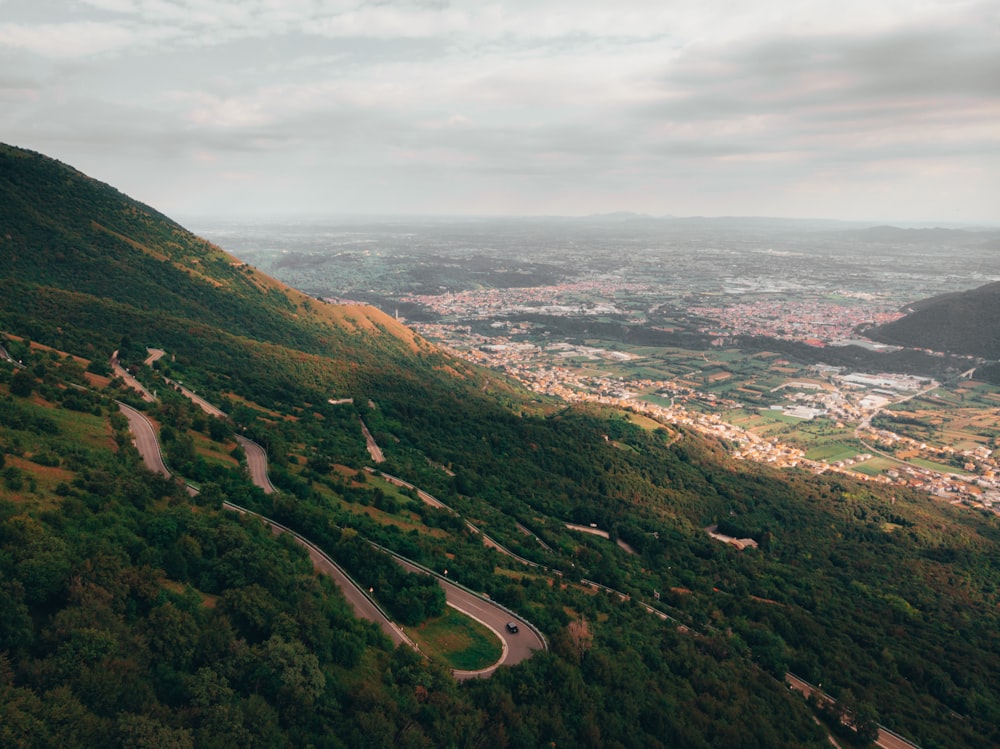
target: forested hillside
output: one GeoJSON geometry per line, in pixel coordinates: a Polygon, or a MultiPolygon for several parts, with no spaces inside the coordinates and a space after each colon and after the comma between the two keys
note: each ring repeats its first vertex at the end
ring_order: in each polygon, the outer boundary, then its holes
{"type": "Polygon", "coordinates": [[[300,350],[358,362],[359,352],[378,350],[382,355],[419,346],[414,335],[390,318],[369,307],[334,307],[317,302],[246,265],[146,206],[58,162],[22,150],[0,145],[0,275],[7,285],[2,303],[4,314],[15,316],[23,333],[59,340],[75,350],[102,351],[125,335],[140,336],[149,331],[182,354],[200,334],[211,336],[224,332],[261,343],[277,343],[300,350]],[[72,326],[62,324],[68,320],[78,321],[72,326]]]}
{"type": "Polygon", "coordinates": [[[903,318],[875,329],[869,333],[873,338],[889,343],[953,353],[978,356],[993,360],[1000,359],[1000,330],[996,323],[1000,318],[1000,281],[967,291],[949,294],[918,301],[911,305],[912,311],[903,318]]]}
{"type": "Polygon", "coordinates": [[[34,153],[0,150],[0,341],[14,361],[0,362],[0,746],[216,746],[723,747],[828,746],[828,730],[844,744],[859,739],[835,720],[818,727],[806,702],[782,683],[788,669],[824,686],[866,730],[878,720],[929,748],[1000,744],[1000,523],[997,518],[838,476],[785,473],[729,460],[726,445],[609,410],[573,408],[535,398],[495,374],[451,359],[374,309],[325,305],[271,280],[112,189],[34,153]],[[330,580],[313,575],[304,552],[285,537],[275,538],[258,522],[222,510],[224,499],[253,509],[306,535],[364,578],[386,607],[415,632],[436,613],[416,610],[425,593],[362,542],[375,541],[496,600],[536,624],[550,648],[487,679],[457,683],[438,654],[393,647],[373,625],[357,621],[330,580]],[[145,471],[113,399],[129,401],[153,420],[169,467],[201,493],[145,471]],[[266,495],[250,482],[237,433],[264,444],[277,494],[266,495]],[[107,362],[114,350],[157,399],[146,404],[111,375],[107,362]],[[430,506],[378,477],[393,473],[445,500],[464,519],[430,506]],[[229,415],[212,419],[174,390],[166,378],[193,388],[229,415]],[[760,544],[744,551],[713,541],[703,529],[709,525],[760,544]],[[523,560],[489,549],[463,519],[484,530],[523,560]],[[377,466],[366,448],[362,422],[386,455],[377,466]],[[567,528],[569,522],[606,530],[609,540],[567,528]],[[147,346],[167,353],[145,366],[147,346]]]}

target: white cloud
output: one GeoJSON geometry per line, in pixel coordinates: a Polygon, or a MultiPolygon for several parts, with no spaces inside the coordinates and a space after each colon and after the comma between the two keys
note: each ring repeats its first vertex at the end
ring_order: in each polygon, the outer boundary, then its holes
{"type": "MultiPolygon", "coordinates": [[[[69,149],[65,161],[99,143],[108,164],[122,142],[173,157],[162,169],[203,168],[212,157],[219,160],[212,174],[256,174],[262,179],[242,182],[242,201],[268,186],[267,172],[294,183],[313,180],[303,195],[326,194],[332,179],[352,180],[354,189],[336,193],[341,199],[376,205],[389,194],[455,201],[436,210],[483,204],[486,195],[502,196],[504,206],[523,194],[527,208],[569,204],[573,195],[590,209],[610,197],[622,202],[605,208],[646,208],[679,198],[706,211],[712,200],[731,201],[738,195],[758,207],[766,194],[801,207],[795,185],[811,196],[828,180],[833,194],[849,195],[852,182],[907,180],[906,194],[921,190],[967,195],[945,184],[971,179],[981,191],[1000,192],[1000,12],[996,3],[905,0],[808,0],[748,4],[734,0],[624,0],[442,2],[333,0],[91,0],[64,4],[41,21],[23,17],[0,23],[0,52],[7,68],[23,71],[14,83],[0,83],[2,131],[69,149]],[[973,153],[989,169],[969,172],[973,153]]],[[[280,194],[259,200],[293,200],[280,194]]],[[[715,212],[739,213],[734,205],[715,212]]]]}
{"type": "Polygon", "coordinates": [[[32,25],[22,24],[0,24],[0,47],[25,51],[56,59],[68,59],[117,52],[136,45],[138,39],[150,36],[125,25],[88,21],[32,25]]]}

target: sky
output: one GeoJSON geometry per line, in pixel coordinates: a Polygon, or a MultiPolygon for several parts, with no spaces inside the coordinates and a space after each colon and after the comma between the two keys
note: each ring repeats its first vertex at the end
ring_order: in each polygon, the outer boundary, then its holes
{"type": "Polygon", "coordinates": [[[1000,3],[995,0],[614,0],[465,0],[78,0],[0,0],[0,141],[53,156],[174,217],[378,214],[493,215],[582,215],[622,211],[675,216],[776,216],[894,222],[1000,223],[1000,3]]]}

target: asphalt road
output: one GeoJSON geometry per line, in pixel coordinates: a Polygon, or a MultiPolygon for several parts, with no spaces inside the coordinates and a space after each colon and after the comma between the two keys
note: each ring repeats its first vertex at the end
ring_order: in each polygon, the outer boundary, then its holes
{"type": "Polygon", "coordinates": [[[414,644],[399,627],[386,617],[383,613],[336,562],[305,538],[285,527],[275,523],[268,518],[236,505],[227,502],[223,505],[228,509],[244,514],[254,515],[266,523],[275,535],[289,533],[307,550],[315,570],[331,577],[341,590],[357,616],[376,623],[388,635],[395,645],[404,644],[414,647],[414,644]]]}
{"type": "Polygon", "coordinates": [[[22,366],[12,358],[4,347],[0,345],[0,359],[10,362],[20,367],[22,366]]]}
{"type": "Polygon", "coordinates": [[[176,388],[186,397],[196,404],[206,414],[219,418],[225,418],[226,414],[222,411],[190,390],[179,383],[168,378],[164,378],[164,381],[171,386],[176,388]]]}
{"type": "Polygon", "coordinates": [[[259,444],[237,434],[236,438],[246,453],[248,466],[252,482],[263,490],[265,494],[271,494],[277,491],[270,481],[267,472],[267,453],[259,444]]]}
{"type": "MultiPolygon", "coordinates": [[[[879,726],[879,733],[875,745],[884,749],[920,749],[917,745],[879,726]]],[[[788,684],[795,690],[801,693],[807,698],[816,690],[814,686],[790,673],[786,673],[785,677],[788,684]]],[[[830,696],[820,691],[819,698],[829,703],[835,702],[830,696]]]]}
{"type": "Polygon", "coordinates": [[[380,471],[379,475],[390,483],[398,486],[415,490],[419,499],[430,506],[440,509],[444,509],[453,512],[450,507],[428,493],[397,477],[380,471]]]}
{"type": "MultiPolygon", "coordinates": [[[[380,471],[379,475],[390,483],[405,488],[413,489],[421,501],[430,506],[448,511],[453,514],[458,514],[453,509],[430,494],[399,478],[380,471]]],[[[481,537],[485,546],[491,548],[528,566],[539,567],[539,565],[514,553],[486,534],[476,526],[467,520],[463,520],[467,527],[474,533],[481,537]]]]}
{"type": "Polygon", "coordinates": [[[365,438],[368,451],[374,463],[379,463],[384,462],[385,458],[383,453],[371,434],[364,422],[361,420],[361,427],[365,438]]]}
{"type": "Polygon", "coordinates": [[[147,357],[144,361],[144,366],[150,366],[164,356],[166,352],[162,349],[150,348],[147,347],[147,357]]]}
{"type": "Polygon", "coordinates": [[[127,405],[119,403],[120,409],[128,420],[134,443],[148,469],[155,473],[159,473],[167,477],[171,475],[164,463],[155,431],[149,421],[142,413],[127,405]]]}
{"type": "MultiPolygon", "coordinates": [[[[456,678],[462,679],[489,676],[499,665],[514,665],[532,656],[536,650],[545,650],[545,643],[528,622],[512,614],[494,603],[484,599],[447,580],[438,578],[438,582],[445,591],[448,605],[476,620],[494,632],[500,639],[503,644],[503,653],[500,661],[485,669],[478,671],[454,671],[456,678]],[[520,631],[514,635],[505,630],[508,622],[516,623],[520,631]]],[[[424,573],[421,569],[397,558],[397,562],[407,570],[413,572],[424,573]]]]}
{"type": "Polygon", "coordinates": [[[136,378],[131,375],[118,363],[117,350],[113,354],[110,362],[113,373],[124,381],[127,386],[138,392],[144,401],[152,403],[155,399],[136,378]]]}
{"type": "MultiPolygon", "coordinates": [[[[502,657],[496,664],[479,671],[453,671],[457,680],[489,676],[500,665],[512,665],[527,659],[537,650],[545,649],[546,645],[529,623],[495,604],[443,579],[437,578],[445,592],[448,605],[476,620],[494,632],[502,642],[502,657]],[[505,630],[508,622],[517,623],[519,633],[513,634],[505,630]]],[[[229,510],[256,515],[267,523],[275,534],[290,533],[306,548],[316,570],[333,578],[358,616],[377,623],[396,644],[405,643],[413,647],[417,647],[395,623],[391,622],[373,602],[335,562],[305,538],[266,518],[236,505],[224,503],[229,510]]],[[[137,448],[149,469],[167,476],[171,475],[163,462],[155,432],[147,418],[136,410],[123,404],[119,404],[129,423],[137,448]]],[[[248,464],[252,449],[259,450],[264,462],[264,477],[267,487],[271,486],[266,477],[266,454],[260,446],[247,440],[251,448],[247,450],[248,464]]],[[[407,570],[427,574],[422,570],[396,557],[397,562],[407,570]]],[[[266,490],[250,470],[255,484],[266,490]]]]}
{"type": "MultiPolygon", "coordinates": [[[[306,539],[258,514],[227,502],[225,506],[229,509],[240,513],[254,515],[268,524],[276,535],[287,532],[292,534],[300,544],[306,547],[315,570],[333,578],[358,617],[377,623],[395,644],[414,645],[400,628],[390,621],[336,563],[306,539]]],[[[150,422],[140,411],[123,404],[119,404],[121,410],[127,418],[136,446],[148,468],[152,471],[170,477],[170,473],[163,462],[155,432],[150,422]]],[[[249,443],[262,452],[259,445],[249,443]]]]}
{"type": "MultiPolygon", "coordinates": [[[[599,536],[610,540],[610,532],[588,526],[570,523],[566,523],[565,527],[569,529],[590,534],[599,536]]],[[[618,539],[615,543],[625,551],[630,554],[635,555],[639,553],[625,541],[618,539]]]]}

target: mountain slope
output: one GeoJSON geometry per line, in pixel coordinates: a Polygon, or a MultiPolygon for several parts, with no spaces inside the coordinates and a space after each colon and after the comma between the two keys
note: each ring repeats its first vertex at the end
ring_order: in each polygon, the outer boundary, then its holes
{"type": "Polygon", "coordinates": [[[995,282],[967,291],[947,294],[919,301],[910,305],[911,312],[898,320],[874,329],[868,333],[873,338],[888,343],[951,353],[978,356],[989,359],[1000,359],[1000,326],[996,325],[1000,317],[1000,282],[995,282]]]}
{"type": "Polygon", "coordinates": [[[108,330],[103,337],[113,342],[125,332],[115,322],[122,312],[130,313],[129,329],[153,332],[163,318],[176,325],[190,323],[233,331],[255,340],[293,346],[313,353],[346,354],[357,345],[351,339],[362,332],[369,344],[387,349],[415,350],[420,345],[413,333],[372,307],[334,308],[319,302],[259,272],[189,232],[152,209],[56,161],[11,146],[0,146],[0,277],[13,286],[0,303],[2,311],[15,315],[26,296],[64,291],[74,293],[30,310],[35,322],[62,327],[56,311],[98,313],[102,305],[121,304],[107,315],[108,330]]]}
{"type": "MultiPolygon", "coordinates": [[[[142,205],[43,157],[8,150],[3,163],[5,222],[11,227],[2,250],[0,323],[5,345],[26,368],[0,367],[0,607],[0,744],[7,746],[512,746],[565,745],[704,746],[737,732],[763,743],[819,747],[823,740],[803,705],[770,676],[723,647],[714,655],[644,611],[612,605],[613,627],[606,607],[577,584],[552,590],[515,570],[496,571],[496,555],[441,513],[433,514],[349,465],[363,462],[358,417],[370,423],[399,472],[458,498],[452,483],[498,491],[510,502],[530,480],[538,503],[556,488],[566,497],[618,450],[605,444],[603,420],[590,417],[520,418],[516,413],[537,408],[503,383],[445,357],[375,310],[324,306],[238,265],[142,205]],[[336,593],[304,573],[303,558],[256,525],[216,511],[222,497],[258,508],[336,550],[359,546],[358,534],[405,552],[538,618],[562,640],[571,615],[593,622],[584,648],[569,644],[460,690],[443,668],[402,649],[390,653],[383,638],[348,618],[336,593]],[[182,488],[144,472],[110,398],[130,395],[93,373],[118,346],[160,399],[150,406],[170,469],[203,487],[195,505],[182,488]],[[244,428],[268,446],[279,494],[264,497],[237,468],[232,434],[244,428]],[[163,374],[194,384],[233,415],[229,422],[210,420],[166,385],[163,374]],[[155,368],[139,365],[151,343],[168,349],[155,368]],[[619,628],[646,644],[647,660],[613,634],[619,628]],[[431,454],[462,469],[460,478],[427,463],[431,454]],[[354,406],[332,405],[329,395],[353,395],[354,406]],[[573,446],[585,442],[592,462],[574,456],[573,446]],[[698,678],[698,690],[672,673],[698,678]],[[552,695],[554,683],[573,687],[552,695]]],[[[381,595],[398,595],[371,557],[367,569],[381,595]]]]}

